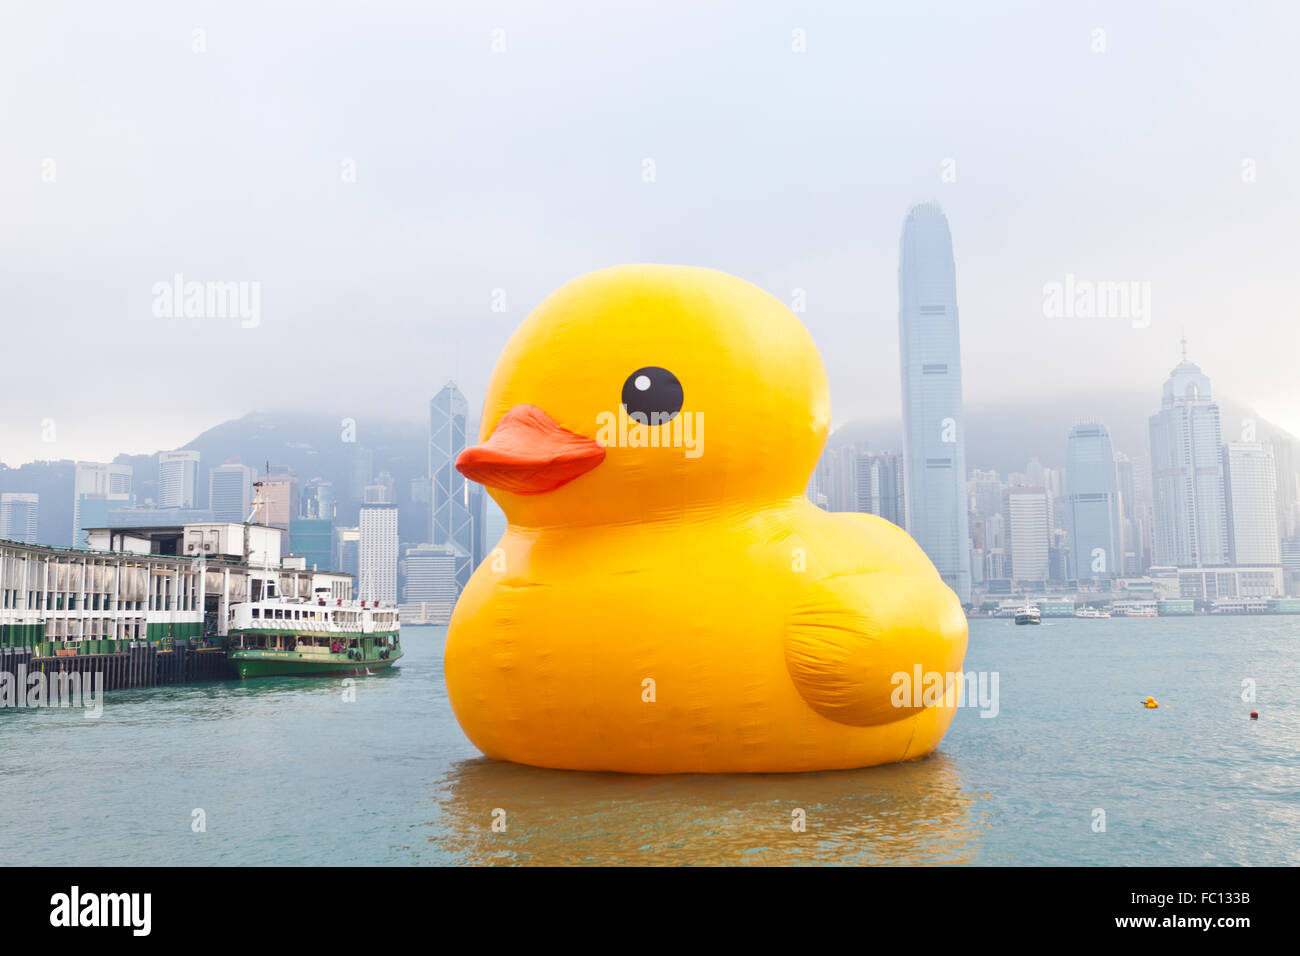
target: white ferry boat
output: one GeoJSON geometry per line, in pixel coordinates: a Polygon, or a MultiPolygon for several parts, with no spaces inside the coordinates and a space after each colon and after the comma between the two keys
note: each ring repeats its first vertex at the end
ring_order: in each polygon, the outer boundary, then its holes
{"type": "Polygon", "coordinates": [[[392,666],[401,657],[399,612],[396,607],[380,605],[378,601],[331,601],[320,593],[314,601],[276,598],[233,605],[229,610],[228,657],[241,679],[269,676],[340,676],[369,673],[392,666]]]}
{"type": "Polygon", "coordinates": [[[1086,607],[1075,610],[1074,617],[1085,619],[1108,619],[1112,616],[1108,610],[1090,607],[1086,607]]]}
{"type": "Polygon", "coordinates": [[[1015,614],[1015,625],[1037,625],[1041,624],[1041,609],[1035,605],[1027,604],[1018,609],[1015,614]]]}

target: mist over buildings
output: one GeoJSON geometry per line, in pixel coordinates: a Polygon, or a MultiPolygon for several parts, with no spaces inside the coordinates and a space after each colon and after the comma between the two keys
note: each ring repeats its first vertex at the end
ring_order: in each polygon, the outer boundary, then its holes
{"type": "Polygon", "coordinates": [[[1296,115],[1295,11],[1281,4],[1200,18],[1178,4],[1098,4],[1087,16],[1028,3],[871,5],[589,4],[376,3],[285,9],[244,2],[184,9],[160,2],[119,7],[9,3],[0,15],[0,103],[6,146],[0,155],[0,301],[6,386],[0,460],[98,459],[178,447],[216,424],[260,409],[423,422],[428,396],[454,377],[476,410],[495,358],[511,330],[550,291],[577,274],[622,261],[682,262],[724,268],[799,306],[829,368],[835,423],[901,418],[897,323],[898,224],[912,202],[938,199],[951,223],[962,317],[963,390],[967,404],[1033,404],[1046,396],[1078,396],[1079,417],[1090,415],[1088,398],[1145,390],[1153,407],[1184,335],[1219,393],[1300,434],[1300,396],[1294,386],[1298,142],[1283,117],[1296,115]],[[258,321],[229,308],[195,317],[159,307],[158,285],[185,282],[258,285],[258,321]],[[1048,286],[1137,282],[1148,311],[1052,310],[1048,286]]]}

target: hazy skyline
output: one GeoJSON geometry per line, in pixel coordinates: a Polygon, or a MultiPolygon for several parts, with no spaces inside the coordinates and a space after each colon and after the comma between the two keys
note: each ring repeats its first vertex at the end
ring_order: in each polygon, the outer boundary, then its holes
{"type": "Polygon", "coordinates": [[[247,3],[133,6],[6,4],[0,15],[0,245],[4,414],[0,419],[0,462],[111,456],[177,447],[214,424],[256,410],[304,410],[421,421],[435,392],[454,378],[476,415],[492,365],[508,334],[546,294],[578,274],[623,261],[679,262],[717,267],[756,283],[789,304],[803,289],[807,323],[829,368],[835,425],[865,416],[900,417],[897,339],[898,225],[913,202],[938,200],[951,223],[961,312],[964,402],[1032,400],[1035,394],[1145,389],[1153,413],[1183,337],[1216,390],[1300,435],[1300,390],[1295,387],[1300,138],[1294,127],[1300,71],[1292,48],[1300,13],[1278,2],[1202,16],[1183,3],[1042,10],[1029,3],[876,5],[716,4],[450,4],[378,3],[282,9],[247,3]],[[153,287],[179,273],[194,281],[259,283],[260,319],[248,329],[236,318],[157,318],[153,287]],[[1150,320],[1046,317],[1043,287],[1068,280],[1150,283],[1150,320]]]}

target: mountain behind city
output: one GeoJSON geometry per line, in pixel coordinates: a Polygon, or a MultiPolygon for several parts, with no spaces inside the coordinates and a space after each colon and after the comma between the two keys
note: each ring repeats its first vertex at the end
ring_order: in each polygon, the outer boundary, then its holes
{"type": "MultiPolygon", "coordinates": [[[[196,508],[208,507],[208,469],[228,461],[244,463],[261,475],[267,466],[289,469],[303,481],[318,477],[335,485],[338,507],[337,524],[355,523],[357,504],[352,495],[354,461],[359,449],[372,455],[371,475],[391,474],[400,518],[399,531],[402,541],[419,542],[428,538],[429,504],[413,494],[412,480],[428,475],[428,425],[408,421],[373,419],[357,421],[323,414],[256,412],[211,427],[182,447],[201,453],[196,508]]],[[[1068,433],[1075,424],[1092,420],[1108,426],[1116,450],[1135,460],[1149,456],[1148,416],[1159,409],[1159,392],[1146,389],[1130,392],[1064,396],[1044,395],[1030,402],[966,404],[968,468],[1010,473],[1022,471],[1033,457],[1046,467],[1064,468],[1068,433]]],[[[72,543],[74,462],[66,459],[29,463],[17,468],[0,466],[0,492],[26,492],[39,494],[38,542],[56,545],[72,543]]],[[[1292,461],[1300,458],[1300,439],[1230,399],[1219,397],[1225,440],[1235,440],[1244,427],[1254,427],[1255,439],[1290,447],[1292,461]]],[[[901,451],[902,425],[896,417],[848,422],[831,433],[828,448],[859,442],[873,452],[901,451]]],[[[118,455],[113,461],[133,467],[136,501],[157,498],[157,455],[118,455]]],[[[470,422],[467,431],[471,443],[477,434],[477,422],[470,422]]]]}

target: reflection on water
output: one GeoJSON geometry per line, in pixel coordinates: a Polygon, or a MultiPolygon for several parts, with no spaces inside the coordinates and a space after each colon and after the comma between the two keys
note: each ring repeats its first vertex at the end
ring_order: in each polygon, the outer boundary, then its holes
{"type": "Polygon", "coordinates": [[[879,864],[964,863],[976,857],[987,814],[978,798],[963,791],[956,762],[940,753],[918,762],[860,770],[806,774],[641,776],[546,770],[479,758],[456,763],[437,792],[439,814],[428,825],[428,841],[439,857],[465,863],[682,865],[879,864]],[[806,832],[791,829],[796,809],[806,812],[806,832]],[[493,832],[493,819],[504,809],[505,832],[493,832]]]}

